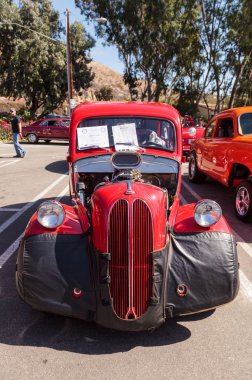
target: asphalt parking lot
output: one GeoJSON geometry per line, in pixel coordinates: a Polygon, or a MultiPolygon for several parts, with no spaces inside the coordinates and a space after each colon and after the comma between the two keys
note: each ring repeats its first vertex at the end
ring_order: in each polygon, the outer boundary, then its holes
{"type": "Polygon", "coordinates": [[[70,203],[68,195],[68,169],[65,159],[68,148],[67,143],[54,143],[46,144],[42,142],[36,145],[24,144],[28,155],[23,159],[13,159],[14,151],[12,144],[0,144],[0,303],[0,379],[79,379],[150,379],[250,379],[252,372],[252,327],[251,323],[252,305],[252,224],[243,224],[235,218],[232,208],[233,193],[210,179],[203,185],[190,185],[187,176],[188,164],[183,165],[183,182],[181,202],[186,203],[196,202],[199,198],[212,198],[221,204],[224,215],[228,220],[237,240],[240,265],[240,291],[235,301],[214,311],[188,317],[181,317],[170,320],[154,332],[129,333],[105,329],[94,324],[72,319],[48,314],[33,310],[19,299],[15,286],[15,263],[18,244],[27,223],[41,201],[51,198],[57,198],[63,202],[70,203]]]}

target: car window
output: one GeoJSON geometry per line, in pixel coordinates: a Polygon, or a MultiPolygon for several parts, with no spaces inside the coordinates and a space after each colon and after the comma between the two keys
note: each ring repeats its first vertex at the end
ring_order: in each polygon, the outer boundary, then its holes
{"type": "Polygon", "coordinates": [[[48,126],[52,126],[60,124],[59,123],[59,121],[55,120],[49,120],[48,122],[48,126]]]}
{"type": "Polygon", "coordinates": [[[240,114],[239,123],[239,133],[243,135],[252,134],[252,113],[246,113],[241,115],[240,114]]]}
{"type": "Polygon", "coordinates": [[[215,125],[215,121],[214,121],[206,127],[205,133],[205,137],[207,138],[211,138],[213,134],[213,132],[215,125]]]}
{"type": "Polygon", "coordinates": [[[143,117],[106,117],[104,118],[92,118],[81,121],[77,130],[77,140],[79,149],[87,149],[91,141],[93,141],[93,145],[98,145],[103,147],[107,147],[122,144],[128,145],[150,146],[168,150],[174,151],[176,147],[176,138],[174,125],[168,120],[143,117]]]}
{"type": "Polygon", "coordinates": [[[234,130],[233,119],[231,118],[220,118],[219,120],[218,118],[217,127],[215,133],[215,137],[222,138],[232,138],[234,134],[234,130]]]}

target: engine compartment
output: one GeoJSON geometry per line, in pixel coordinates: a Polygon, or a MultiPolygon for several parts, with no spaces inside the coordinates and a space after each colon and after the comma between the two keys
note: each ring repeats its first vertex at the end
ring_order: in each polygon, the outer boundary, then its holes
{"type": "Polygon", "coordinates": [[[115,183],[125,181],[129,181],[137,183],[142,183],[149,184],[156,187],[167,190],[169,201],[170,206],[173,202],[174,195],[176,194],[178,181],[178,173],[170,173],[166,174],[162,173],[142,173],[136,169],[115,169],[113,173],[108,172],[106,173],[78,173],[77,193],[81,189],[83,189],[85,194],[85,206],[88,207],[90,202],[91,197],[95,190],[100,187],[106,185],[110,183],[115,183]]]}

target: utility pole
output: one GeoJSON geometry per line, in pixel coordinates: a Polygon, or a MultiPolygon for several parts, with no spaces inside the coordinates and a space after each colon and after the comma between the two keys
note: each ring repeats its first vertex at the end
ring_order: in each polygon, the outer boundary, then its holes
{"type": "Polygon", "coordinates": [[[66,27],[67,43],[67,47],[66,51],[67,57],[67,70],[68,90],[68,99],[69,115],[71,115],[71,101],[73,98],[73,82],[72,69],[71,50],[70,30],[69,14],[70,14],[69,10],[67,8],[66,11],[66,27]]]}

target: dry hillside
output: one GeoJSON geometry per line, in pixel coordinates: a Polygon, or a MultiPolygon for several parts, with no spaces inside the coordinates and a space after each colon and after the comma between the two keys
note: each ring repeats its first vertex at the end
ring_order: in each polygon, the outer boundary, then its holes
{"type": "MultiPolygon", "coordinates": [[[[112,88],[114,97],[113,96],[113,100],[117,101],[130,100],[130,96],[129,94],[128,87],[124,84],[122,75],[108,67],[100,63],[92,61],[89,65],[92,69],[95,74],[95,78],[94,79],[91,87],[86,91],[82,97],[75,96],[77,103],[85,101],[95,101],[95,91],[99,91],[104,86],[112,88]]],[[[0,112],[8,112],[10,107],[14,107],[18,110],[25,106],[25,99],[20,99],[15,101],[11,98],[0,97],[0,112]]],[[[53,112],[61,114],[67,106],[67,101],[65,101],[62,107],[60,107],[53,112]]],[[[39,110],[38,114],[43,112],[43,110],[39,110]]]]}
{"type": "Polygon", "coordinates": [[[96,100],[95,95],[95,91],[99,91],[100,88],[105,86],[112,88],[114,97],[113,100],[123,101],[124,100],[129,100],[130,98],[128,87],[124,84],[122,75],[108,67],[100,63],[92,61],[89,65],[94,73],[95,73],[95,77],[90,88],[86,91],[84,95],[84,99],[80,100],[86,100],[90,101],[92,100],[96,100]]]}

